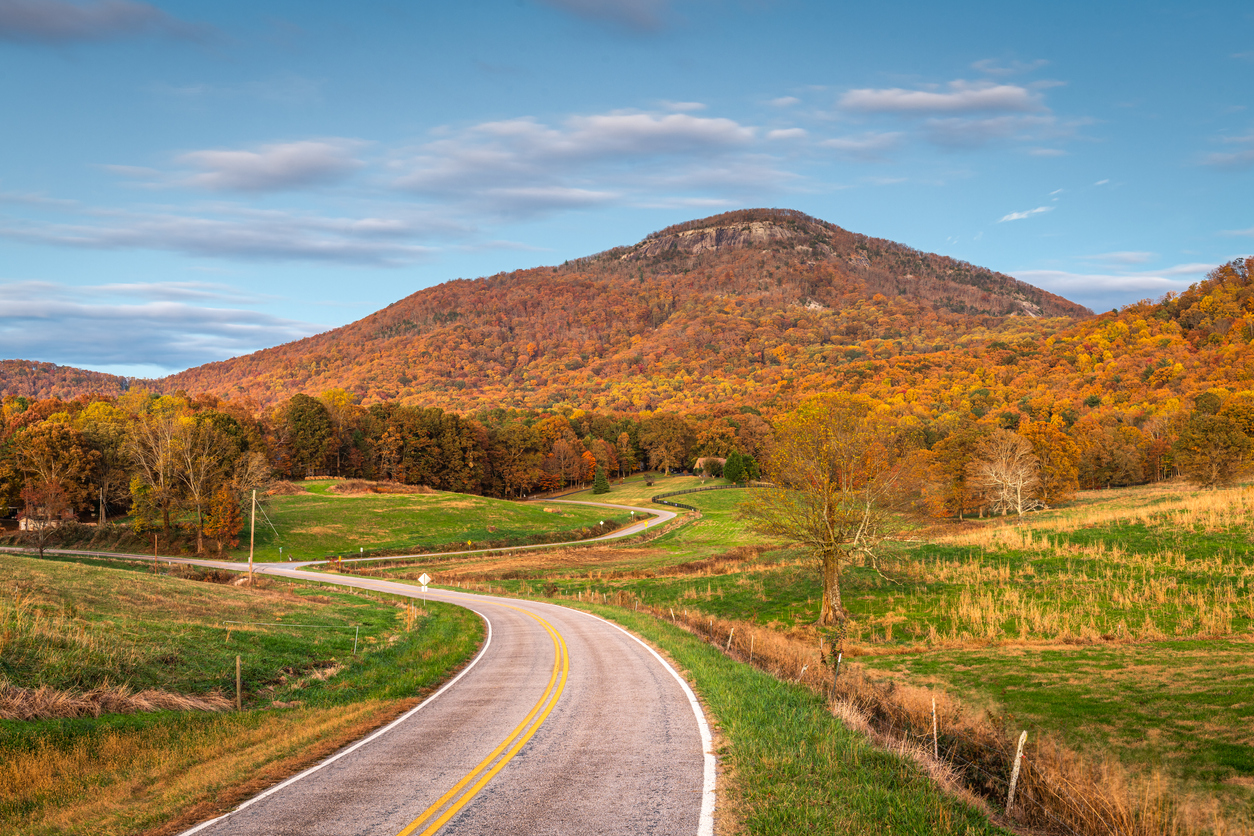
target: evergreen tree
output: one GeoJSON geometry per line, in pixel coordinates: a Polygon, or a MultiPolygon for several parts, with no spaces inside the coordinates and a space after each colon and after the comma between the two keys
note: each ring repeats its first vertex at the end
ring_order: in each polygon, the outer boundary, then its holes
{"type": "Polygon", "coordinates": [[[737,450],[733,450],[729,454],[723,468],[723,477],[734,483],[738,483],[745,478],[744,471],[744,460],[741,454],[737,450]]]}
{"type": "Polygon", "coordinates": [[[594,482],[592,490],[593,494],[604,494],[610,492],[610,488],[603,466],[597,465],[595,472],[594,482]]]}

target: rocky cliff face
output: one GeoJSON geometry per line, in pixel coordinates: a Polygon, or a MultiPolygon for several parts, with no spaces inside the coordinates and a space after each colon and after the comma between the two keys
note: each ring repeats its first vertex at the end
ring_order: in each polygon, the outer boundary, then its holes
{"type": "Polygon", "coordinates": [[[753,220],[679,231],[671,233],[664,232],[648,238],[630,252],[622,256],[623,260],[638,261],[657,257],[672,252],[680,252],[695,256],[722,249],[763,247],[775,244],[792,244],[801,249],[812,250],[810,243],[812,237],[807,231],[766,220],[753,220]]]}

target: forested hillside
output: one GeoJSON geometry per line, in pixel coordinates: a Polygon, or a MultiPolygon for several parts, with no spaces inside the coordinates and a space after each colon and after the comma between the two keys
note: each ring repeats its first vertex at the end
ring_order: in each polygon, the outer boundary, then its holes
{"type": "Polygon", "coordinates": [[[566,405],[624,411],[661,408],[691,413],[715,404],[782,404],[797,390],[863,374],[866,362],[930,356],[994,333],[1017,341],[1054,332],[1066,321],[1040,322],[1039,317],[1086,317],[1087,309],[993,271],[849,232],[799,213],[782,210],[746,210],[667,228],[636,244],[564,264],[445,284],[418,292],[358,322],[301,341],[195,369],[149,384],[158,389],[246,396],[267,404],[296,393],[343,387],[366,403],[387,400],[465,410],[500,406],[538,408],[566,405]]]}

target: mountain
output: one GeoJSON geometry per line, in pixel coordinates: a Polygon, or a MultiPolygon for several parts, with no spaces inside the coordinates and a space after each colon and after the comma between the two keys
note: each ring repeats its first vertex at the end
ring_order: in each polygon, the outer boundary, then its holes
{"type": "Polygon", "coordinates": [[[33,399],[55,398],[68,399],[81,394],[97,393],[111,395],[121,394],[129,387],[128,379],[104,373],[57,365],[52,363],[21,360],[0,360],[0,395],[18,395],[33,399]]]}
{"type": "Polygon", "coordinates": [[[250,397],[263,404],[340,387],[368,402],[390,400],[460,409],[567,405],[624,410],[667,408],[685,411],[709,403],[754,405],[785,394],[808,376],[824,378],[864,356],[928,355],[947,350],[974,333],[1046,333],[1092,313],[1079,305],[994,271],[855,233],[792,210],[741,210],[666,228],[634,244],[562,264],[445,283],[417,292],[357,322],[309,338],[147,382],[151,389],[250,397]]]}

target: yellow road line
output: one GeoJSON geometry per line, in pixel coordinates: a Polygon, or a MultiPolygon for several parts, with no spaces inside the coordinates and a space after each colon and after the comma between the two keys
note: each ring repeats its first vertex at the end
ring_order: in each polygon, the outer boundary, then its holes
{"type": "Polygon", "coordinates": [[[569,668],[568,652],[564,641],[549,622],[526,610],[508,605],[501,605],[517,610],[534,619],[548,632],[554,643],[554,666],[546,689],[536,704],[510,735],[470,772],[397,835],[410,836],[444,807],[450,805],[441,815],[421,832],[420,836],[430,836],[454,816],[513,758],[538,730],[555,706],[564,689],[569,668]],[[464,794],[458,795],[471,781],[476,781],[464,794]]]}

